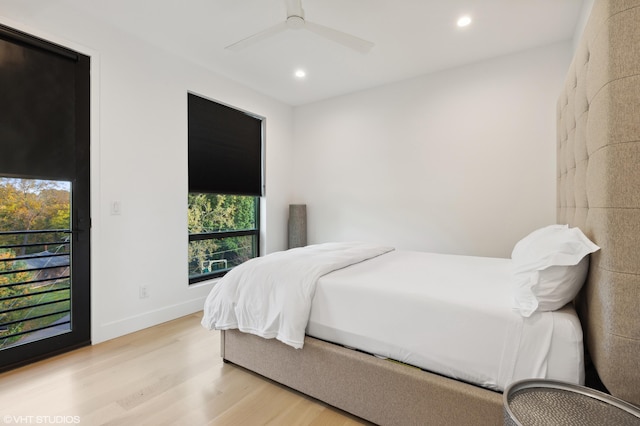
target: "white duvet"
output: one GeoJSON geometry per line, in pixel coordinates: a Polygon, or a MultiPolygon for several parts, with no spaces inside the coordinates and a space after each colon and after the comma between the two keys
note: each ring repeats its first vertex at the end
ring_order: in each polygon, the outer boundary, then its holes
{"type": "Polygon", "coordinates": [[[571,306],[552,312],[537,312],[526,318],[513,309],[512,296],[513,280],[511,259],[465,256],[396,250],[387,254],[323,276],[318,281],[307,329],[307,335],[402,362],[450,377],[501,391],[512,381],[528,378],[544,378],[580,384],[584,382],[582,331],[576,314],[571,306]]]}
{"type": "Polygon", "coordinates": [[[302,348],[313,297],[318,279],[328,273],[363,261],[391,251],[394,248],[364,243],[326,243],[274,253],[249,260],[233,269],[216,284],[207,298],[204,309],[204,316],[201,323],[205,328],[223,330],[236,328],[243,332],[254,334],[266,338],[275,338],[295,348],[302,348]]]}

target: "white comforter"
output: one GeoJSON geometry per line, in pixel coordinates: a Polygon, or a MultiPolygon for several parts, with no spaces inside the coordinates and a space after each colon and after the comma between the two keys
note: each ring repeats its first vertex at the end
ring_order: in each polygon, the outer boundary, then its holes
{"type": "Polygon", "coordinates": [[[266,256],[252,259],[234,268],[214,286],[205,303],[202,324],[205,328],[223,330],[236,328],[241,331],[267,338],[275,338],[295,348],[302,348],[317,280],[325,274],[380,255],[393,250],[393,248],[365,243],[325,243],[273,253],[266,256]]]}

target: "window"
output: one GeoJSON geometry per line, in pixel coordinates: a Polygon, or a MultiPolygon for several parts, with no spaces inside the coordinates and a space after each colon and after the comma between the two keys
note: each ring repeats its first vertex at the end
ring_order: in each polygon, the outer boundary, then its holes
{"type": "Polygon", "coordinates": [[[243,262],[258,255],[259,231],[259,197],[217,194],[189,193],[188,219],[189,231],[189,282],[195,282],[221,275],[243,262]]]}
{"type": "Polygon", "coordinates": [[[71,331],[71,284],[70,263],[71,241],[70,218],[71,182],[22,179],[0,177],[0,350],[27,343],[38,337],[45,338],[71,331]]]}
{"type": "Polygon", "coordinates": [[[221,276],[237,265],[251,258],[259,256],[260,197],[263,193],[263,166],[262,119],[189,93],[188,97],[189,165],[188,223],[189,242],[188,255],[190,284],[214,277],[221,276]]]}

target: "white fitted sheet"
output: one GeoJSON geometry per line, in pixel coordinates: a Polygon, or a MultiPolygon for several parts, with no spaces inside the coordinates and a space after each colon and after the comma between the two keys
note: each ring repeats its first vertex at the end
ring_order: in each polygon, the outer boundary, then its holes
{"type": "Polygon", "coordinates": [[[306,331],[308,335],[399,361],[450,377],[500,391],[513,381],[526,378],[548,378],[579,384],[584,383],[582,328],[572,306],[553,312],[537,313],[526,319],[512,309],[511,274],[511,260],[407,251],[394,251],[328,274],[318,280],[306,331]]]}

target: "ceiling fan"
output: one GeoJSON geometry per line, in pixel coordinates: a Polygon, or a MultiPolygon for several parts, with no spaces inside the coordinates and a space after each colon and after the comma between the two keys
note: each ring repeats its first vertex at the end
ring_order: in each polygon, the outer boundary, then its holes
{"type": "Polygon", "coordinates": [[[374,44],[368,41],[340,31],[305,20],[304,11],[302,8],[301,0],[285,0],[287,8],[287,16],[285,21],[241,40],[226,47],[226,49],[238,51],[274,35],[289,29],[303,29],[308,30],[330,40],[338,43],[362,53],[368,53],[374,44]]]}

